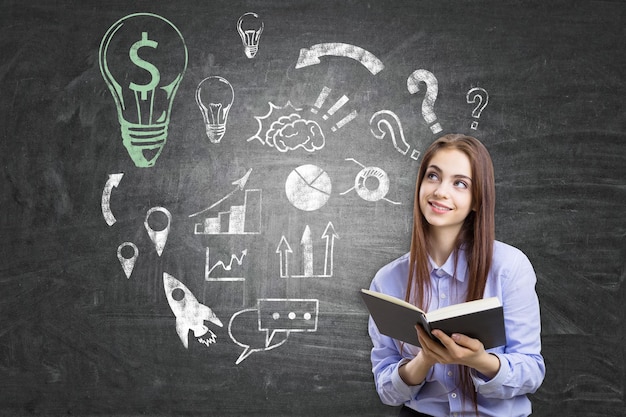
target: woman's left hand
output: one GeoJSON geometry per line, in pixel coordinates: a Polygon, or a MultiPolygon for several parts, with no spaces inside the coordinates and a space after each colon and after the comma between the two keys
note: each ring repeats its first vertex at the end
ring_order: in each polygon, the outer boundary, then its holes
{"type": "Polygon", "coordinates": [[[454,334],[450,337],[440,330],[433,330],[432,334],[441,341],[441,344],[436,341],[432,340],[421,326],[417,326],[418,330],[418,338],[425,356],[436,363],[447,364],[458,364],[467,366],[475,369],[482,374],[489,378],[495,377],[499,369],[500,363],[498,357],[485,351],[484,346],[479,340],[460,334],[454,334]]]}

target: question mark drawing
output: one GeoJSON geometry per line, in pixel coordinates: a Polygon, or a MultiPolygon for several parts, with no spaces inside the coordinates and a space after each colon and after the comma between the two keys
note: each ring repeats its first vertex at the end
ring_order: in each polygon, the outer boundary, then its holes
{"type": "MultiPolygon", "coordinates": [[[[369,122],[371,132],[376,138],[381,140],[388,136],[390,136],[395,149],[403,155],[406,155],[410,148],[410,146],[406,141],[400,120],[396,114],[388,110],[380,110],[372,115],[369,122]]],[[[420,152],[414,149],[411,154],[412,159],[416,160],[420,157],[420,152]]]]}
{"type": "MultiPolygon", "coordinates": [[[[478,102],[472,113],[472,116],[477,119],[479,118],[482,112],[488,104],[489,95],[487,91],[482,88],[477,87],[469,90],[466,97],[468,104],[476,103],[478,102]]],[[[478,121],[476,120],[471,123],[471,129],[477,130],[478,125],[478,121]]]]}
{"type": "Polygon", "coordinates": [[[439,123],[435,123],[437,119],[433,109],[438,93],[438,81],[432,73],[424,69],[420,69],[413,72],[407,79],[407,86],[408,90],[412,95],[419,91],[419,83],[423,81],[426,85],[426,93],[422,105],[422,114],[424,119],[430,126],[432,133],[438,133],[443,129],[439,123]]]}

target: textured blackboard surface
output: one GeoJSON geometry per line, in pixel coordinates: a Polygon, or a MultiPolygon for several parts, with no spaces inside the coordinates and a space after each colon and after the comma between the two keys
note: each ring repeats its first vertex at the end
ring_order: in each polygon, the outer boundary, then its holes
{"type": "MultiPolygon", "coordinates": [[[[408,250],[414,183],[420,153],[439,135],[432,131],[472,133],[486,144],[494,159],[497,181],[497,237],[526,251],[537,272],[547,378],[533,398],[534,415],[623,416],[625,388],[626,155],[624,4],[620,1],[521,2],[517,1],[293,1],[101,2],[97,1],[3,2],[0,6],[0,259],[0,415],[218,416],[396,415],[396,409],[379,404],[370,372],[366,313],[357,291],[367,286],[378,268],[408,250]],[[124,147],[116,104],[101,71],[101,42],[115,22],[137,13],[154,13],[177,27],[187,52],[186,69],[173,99],[166,142],[152,167],[139,167],[124,147]],[[235,97],[220,142],[210,139],[195,95],[202,81],[215,75],[231,83],[235,97]],[[267,136],[273,122],[296,113],[326,137],[322,147],[287,149],[288,136],[267,136]],[[182,298],[208,307],[218,320],[182,321],[199,332],[178,337],[175,307],[182,298]],[[240,17],[265,24],[256,54],[249,59],[235,27],[240,17]],[[418,69],[435,76],[438,89],[428,120],[422,110],[429,84],[418,82],[418,69]],[[403,135],[377,130],[378,118],[401,121],[403,135]],[[488,93],[488,100],[469,102],[477,87],[488,93]],[[161,252],[156,242],[161,230],[170,230],[161,252]],[[165,291],[164,276],[173,277],[177,290],[165,291]],[[229,215],[244,208],[246,226],[229,215]],[[218,218],[220,234],[210,232],[209,218],[218,218]],[[322,55],[316,64],[300,52],[322,55]],[[285,317],[292,310],[310,316],[285,317]]],[[[177,39],[150,44],[151,28],[143,41],[137,37],[134,63],[150,74],[151,50],[173,46],[177,39]]],[[[159,77],[181,66],[181,49],[159,60],[159,77]]]]}

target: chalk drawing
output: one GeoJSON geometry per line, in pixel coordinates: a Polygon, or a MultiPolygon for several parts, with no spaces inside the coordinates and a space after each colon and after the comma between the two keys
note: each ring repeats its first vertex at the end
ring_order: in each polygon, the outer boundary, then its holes
{"type": "MultiPolygon", "coordinates": [[[[470,89],[467,93],[466,98],[468,104],[477,103],[472,113],[472,117],[476,118],[476,119],[480,118],[482,112],[488,104],[489,96],[488,92],[485,89],[478,87],[470,89]]],[[[477,119],[471,123],[471,129],[477,130],[479,123],[477,119]]]]}
{"type": "Polygon", "coordinates": [[[127,279],[129,279],[133,271],[139,252],[137,247],[134,243],[130,242],[124,242],[118,247],[117,252],[117,256],[124,271],[127,279]],[[126,247],[131,248],[134,254],[130,257],[126,257],[122,252],[126,247]]]}
{"type": "Polygon", "coordinates": [[[279,269],[281,278],[324,278],[333,276],[334,252],[335,239],[339,239],[339,235],[336,232],[332,222],[329,222],[321,236],[322,241],[326,239],[323,274],[314,274],[314,244],[310,228],[307,224],[300,241],[302,258],[302,274],[289,275],[289,254],[294,253],[288,241],[283,234],[277,247],[276,252],[279,256],[279,269]]]}
{"type": "Polygon", "coordinates": [[[303,149],[308,152],[314,152],[324,147],[325,143],[325,136],[320,126],[316,121],[305,119],[298,113],[302,111],[302,108],[296,108],[288,101],[282,108],[269,102],[270,109],[266,115],[262,116],[255,116],[259,126],[255,135],[247,139],[248,142],[256,139],[262,144],[275,148],[280,152],[286,152],[298,149],[303,149]],[[271,116],[273,120],[269,120],[271,116]]]}
{"type": "Polygon", "coordinates": [[[425,96],[422,102],[422,114],[424,119],[430,126],[432,133],[437,133],[442,131],[441,125],[436,122],[437,118],[434,111],[434,104],[437,98],[438,92],[438,82],[435,76],[430,72],[424,69],[420,69],[413,72],[407,79],[407,86],[408,90],[412,95],[420,91],[419,86],[420,81],[426,83],[426,91],[425,96]]]}
{"type": "Polygon", "coordinates": [[[351,58],[359,62],[374,75],[384,69],[384,64],[376,56],[360,47],[354,45],[343,43],[325,43],[313,45],[309,48],[302,48],[295,68],[298,69],[313,65],[320,64],[320,56],[334,56],[351,58]]]}
{"type": "Polygon", "coordinates": [[[238,266],[242,266],[243,261],[247,254],[247,249],[244,249],[239,257],[235,254],[231,254],[230,262],[227,264],[220,260],[215,263],[216,264],[211,265],[210,258],[210,248],[206,247],[205,279],[207,281],[219,281],[224,280],[228,281],[233,280],[241,280],[244,278],[220,277],[210,276],[214,270],[219,267],[223,271],[231,271],[235,262],[238,266]]]}
{"type": "Polygon", "coordinates": [[[172,217],[170,213],[166,208],[162,207],[153,207],[147,212],[146,217],[144,222],[144,226],[151,240],[154,244],[158,255],[161,256],[167,241],[168,236],[170,231],[172,217]],[[156,212],[160,212],[164,214],[167,218],[167,224],[165,228],[161,230],[156,231],[152,229],[148,222],[149,217],[156,212]]]}
{"type": "Polygon", "coordinates": [[[287,198],[292,205],[297,208],[304,211],[314,211],[319,209],[325,205],[330,197],[332,189],[332,184],[328,173],[318,166],[310,164],[306,164],[295,168],[288,176],[285,183],[285,191],[287,198]]]}
{"type": "Polygon", "coordinates": [[[119,173],[117,174],[110,174],[103,190],[101,202],[101,206],[104,219],[109,226],[111,226],[116,223],[116,219],[113,214],[110,205],[110,201],[113,188],[117,188],[124,174],[125,173],[119,173]]]}
{"type": "Polygon", "coordinates": [[[190,215],[189,218],[198,216],[218,207],[236,194],[243,191],[243,204],[235,204],[230,206],[225,210],[211,216],[207,217],[200,223],[194,224],[194,234],[199,235],[248,235],[261,233],[262,199],[262,189],[244,189],[253,169],[249,169],[243,177],[231,183],[236,187],[223,197],[206,208],[190,215]]]}
{"type": "Polygon", "coordinates": [[[210,249],[209,247],[206,248],[205,267],[205,281],[213,283],[228,283],[228,285],[233,285],[241,287],[241,296],[242,304],[244,303],[246,298],[245,289],[245,278],[232,273],[233,266],[242,266],[244,259],[247,254],[247,249],[244,249],[239,256],[232,254],[228,263],[226,263],[220,260],[214,263],[211,262],[210,249]],[[219,268],[217,272],[213,272],[219,268]]]}
{"type": "MultiPolygon", "coordinates": [[[[330,122],[332,117],[349,102],[349,98],[344,95],[334,102],[322,116],[320,121],[305,118],[300,114],[304,109],[295,107],[289,100],[282,108],[269,101],[269,112],[262,116],[254,116],[258,124],[257,132],[246,141],[258,140],[262,144],[272,147],[283,153],[300,149],[310,152],[314,152],[323,148],[326,140],[321,124],[332,124],[330,128],[332,132],[336,132],[356,118],[359,114],[354,109],[346,115],[340,115],[341,119],[335,123],[330,122]]],[[[310,111],[313,115],[317,115],[328,98],[332,90],[324,85],[310,111]]]]}
{"type": "Polygon", "coordinates": [[[211,143],[219,143],[225,134],[227,121],[229,112],[234,100],[234,91],[232,86],[229,81],[222,77],[218,76],[209,76],[200,82],[196,90],[195,98],[202,115],[205,126],[206,134],[211,143]]]}
{"type": "MultiPolygon", "coordinates": [[[[388,110],[382,110],[373,114],[370,119],[371,133],[377,138],[381,140],[388,136],[390,136],[395,149],[403,155],[406,155],[410,149],[410,145],[406,141],[400,120],[396,114],[388,110]]],[[[410,157],[414,160],[418,160],[421,153],[420,151],[414,149],[411,153],[410,157]]]]}
{"type": "Polygon", "coordinates": [[[260,39],[260,37],[264,29],[264,24],[256,13],[252,12],[249,12],[242,15],[238,20],[236,27],[243,43],[245,55],[249,58],[254,58],[258,51],[260,39]]]}
{"type": "Polygon", "coordinates": [[[356,190],[357,194],[365,201],[375,202],[380,200],[384,200],[392,204],[397,205],[402,204],[388,199],[386,197],[389,190],[390,183],[389,178],[386,172],[380,168],[376,167],[367,167],[359,162],[352,158],[346,158],[346,161],[351,161],[362,167],[361,171],[356,175],[355,179],[354,186],[339,195],[344,195],[353,190],[356,190]]]}
{"type": "Polygon", "coordinates": [[[124,146],[137,167],[152,167],[161,153],[166,142],[173,100],[187,67],[188,59],[187,47],[180,31],[168,20],[155,14],[147,13],[136,13],[124,17],[113,24],[107,31],[101,41],[99,52],[99,62],[102,75],[113,97],[116,107],[124,146]]]}
{"type": "Polygon", "coordinates": [[[163,278],[164,288],[168,303],[176,318],[176,331],[185,348],[188,348],[188,334],[190,330],[193,330],[195,338],[199,338],[207,334],[210,330],[204,325],[204,321],[208,321],[220,327],[224,326],[221,321],[210,308],[200,303],[189,289],[177,279],[168,273],[164,273],[163,278]]]}
{"type": "Polygon", "coordinates": [[[245,309],[235,313],[231,318],[227,330],[232,341],[244,349],[235,362],[238,365],[253,353],[268,351],[284,345],[290,334],[294,332],[316,332],[319,312],[319,299],[290,299],[266,298],[257,300],[257,308],[245,309]],[[258,334],[251,334],[250,330],[253,325],[258,334]]]}

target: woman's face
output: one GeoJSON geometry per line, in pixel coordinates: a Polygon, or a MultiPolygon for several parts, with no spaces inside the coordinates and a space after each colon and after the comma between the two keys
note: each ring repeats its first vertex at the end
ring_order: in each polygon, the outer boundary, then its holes
{"type": "Polygon", "coordinates": [[[431,231],[444,231],[452,233],[456,236],[460,231],[464,221],[473,208],[472,188],[472,169],[470,161],[466,154],[456,149],[442,149],[436,152],[428,164],[425,175],[420,186],[419,197],[419,205],[422,213],[427,221],[431,226],[431,231]]]}

